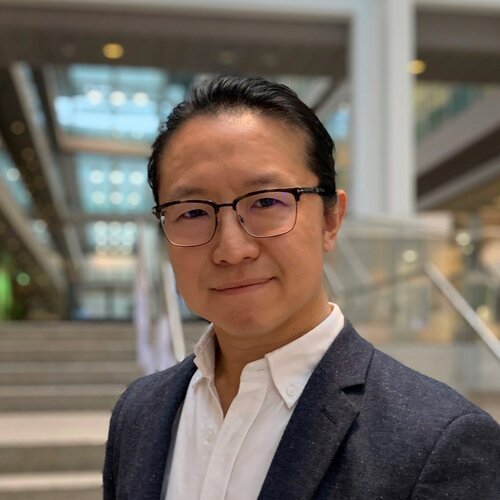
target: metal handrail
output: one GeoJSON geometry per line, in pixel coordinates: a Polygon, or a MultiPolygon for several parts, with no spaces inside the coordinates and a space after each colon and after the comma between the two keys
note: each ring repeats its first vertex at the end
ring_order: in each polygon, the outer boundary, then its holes
{"type": "Polygon", "coordinates": [[[443,274],[431,263],[427,263],[424,267],[424,271],[435,286],[439,289],[449,302],[458,312],[495,356],[500,362],[500,341],[491,330],[483,321],[465,299],[443,274]]]}
{"type": "Polygon", "coordinates": [[[186,350],[183,332],[181,315],[175,282],[175,275],[171,263],[167,261],[161,264],[161,284],[164,294],[165,301],[163,305],[166,310],[169,328],[174,355],[178,362],[183,360],[186,355],[186,350]]]}
{"type": "Polygon", "coordinates": [[[335,290],[341,297],[344,300],[373,292],[375,290],[380,290],[403,282],[410,281],[425,274],[424,269],[420,267],[411,272],[388,275],[387,277],[376,280],[372,279],[364,284],[348,288],[343,287],[340,291],[337,289],[332,278],[332,271],[325,265],[324,273],[331,290],[335,290]]]}
{"type": "Polygon", "coordinates": [[[134,322],[136,330],[136,346],[137,360],[146,375],[155,372],[154,358],[151,346],[151,311],[152,307],[151,294],[151,284],[145,266],[145,256],[144,227],[141,227],[139,232],[137,256],[137,262],[134,287],[135,300],[134,301],[134,322]]]}
{"type": "MultiPolygon", "coordinates": [[[[427,276],[431,282],[444,296],[463,319],[467,322],[478,337],[494,355],[500,363],[500,341],[469,304],[466,300],[443,274],[431,263],[426,263],[422,268],[418,268],[415,272],[391,276],[385,280],[370,283],[354,289],[345,290],[343,296],[343,300],[352,295],[357,295],[365,293],[398,283],[411,280],[423,275],[427,276]]],[[[325,269],[324,275],[330,288],[334,289],[330,280],[331,274],[325,269]]]]}

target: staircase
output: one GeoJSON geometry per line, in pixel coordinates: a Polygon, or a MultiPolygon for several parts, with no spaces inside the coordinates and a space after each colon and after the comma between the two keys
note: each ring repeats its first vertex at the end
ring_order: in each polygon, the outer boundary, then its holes
{"type": "Polygon", "coordinates": [[[50,322],[44,323],[20,322],[0,324],[0,500],[96,500],[102,498],[101,473],[104,456],[104,448],[111,409],[124,388],[141,373],[135,362],[135,334],[131,324],[50,322]]]}

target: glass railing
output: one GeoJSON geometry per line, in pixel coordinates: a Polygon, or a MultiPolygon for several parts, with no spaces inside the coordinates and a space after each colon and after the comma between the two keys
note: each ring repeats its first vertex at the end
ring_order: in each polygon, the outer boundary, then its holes
{"type": "Polygon", "coordinates": [[[428,83],[421,83],[417,85],[415,101],[416,111],[416,126],[417,142],[421,140],[440,126],[446,121],[462,113],[470,106],[484,96],[487,90],[484,86],[472,85],[467,85],[428,83]]]}
{"type": "MultiPolygon", "coordinates": [[[[468,317],[466,308],[454,302],[453,297],[437,285],[423,269],[413,275],[399,276],[376,286],[347,290],[340,296],[332,296],[361,335],[380,349],[413,369],[446,383],[487,410],[500,420],[500,342],[495,338],[489,337],[490,344],[481,336],[491,330],[478,316],[468,317]],[[482,332],[477,331],[482,324],[482,332]]],[[[451,282],[446,282],[456,291],[451,282]]]]}
{"type": "Polygon", "coordinates": [[[380,349],[418,371],[448,384],[491,413],[500,421],[500,284],[489,274],[476,268],[464,267],[460,249],[445,237],[419,234],[414,227],[389,227],[372,222],[368,224],[350,225],[344,237],[339,238],[337,249],[325,262],[325,276],[333,301],[339,304],[360,334],[380,349]]]}

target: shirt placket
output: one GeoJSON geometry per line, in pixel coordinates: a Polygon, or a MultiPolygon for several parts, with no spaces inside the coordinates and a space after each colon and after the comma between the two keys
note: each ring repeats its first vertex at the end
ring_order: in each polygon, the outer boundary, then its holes
{"type": "Polygon", "coordinates": [[[247,370],[248,366],[242,374],[239,390],[226,415],[215,441],[206,472],[199,500],[221,500],[225,499],[232,471],[246,436],[261,408],[266,394],[269,376],[265,368],[257,367],[247,370]]]}

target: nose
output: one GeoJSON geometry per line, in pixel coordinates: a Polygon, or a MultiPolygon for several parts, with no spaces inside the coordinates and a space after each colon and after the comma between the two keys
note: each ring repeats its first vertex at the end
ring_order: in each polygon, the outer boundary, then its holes
{"type": "Polygon", "coordinates": [[[214,246],[212,256],[214,263],[219,264],[229,264],[233,265],[238,264],[246,260],[252,260],[258,257],[259,253],[259,242],[254,238],[247,234],[238,220],[238,216],[234,211],[230,210],[221,210],[218,215],[218,225],[216,233],[212,242],[214,246]]]}

